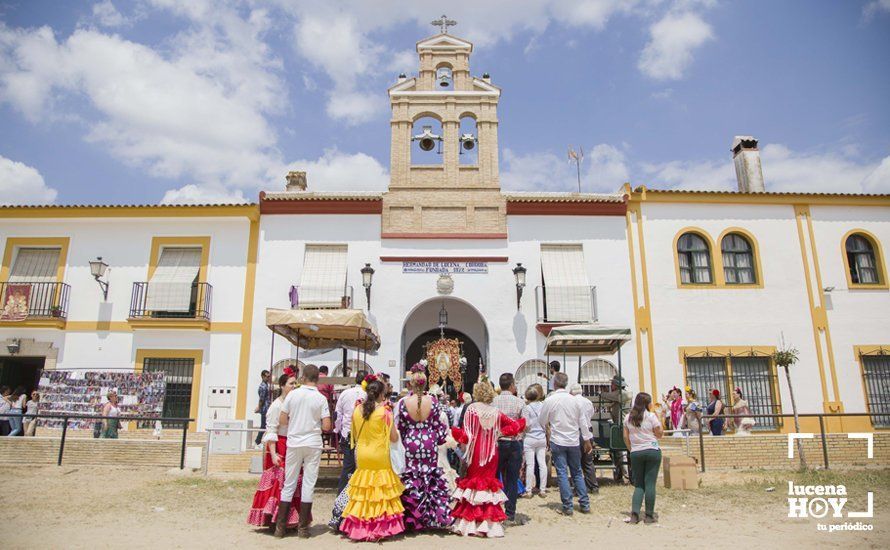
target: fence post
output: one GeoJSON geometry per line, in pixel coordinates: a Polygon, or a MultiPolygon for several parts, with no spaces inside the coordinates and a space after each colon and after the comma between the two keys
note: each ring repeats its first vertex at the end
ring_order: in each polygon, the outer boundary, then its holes
{"type": "Polygon", "coordinates": [[[62,466],[62,461],[64,448],[66,437],[68,425],[68,418],[66,415],[63,419],[63,429],[60,442],[59,455],[58,454],[57,466],[62,466]]]}
{"type": "Polygon", "coordinates": [[[704,473],[705,471],[705,453],[703,439],[703,429],[704,425],[700,422],[699,430],[698,435],[699,435],[700,453],[701,472],[704,473]]]}
{"type": "Polygon", "coordinates": [[[820,430],[821,434],[822,444],[823,460],[825,469],[829,469],[829,461],[827,449],[827,445],[825,428],[824,423],[824,416],[820,414],[819,417],[820,430]]]}
{"type": "Polygon", "coordinates": [[[183,428],[182,441],[180,463],[180,470],[184,469],[185,461],[186,448],[188,428],[189,426],[190,420],[183,423],[183,428]]]}

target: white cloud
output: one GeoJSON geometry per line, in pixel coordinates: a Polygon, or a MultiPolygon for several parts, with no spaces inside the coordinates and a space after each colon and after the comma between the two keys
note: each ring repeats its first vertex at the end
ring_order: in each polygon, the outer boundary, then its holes
{"type": "Polygon", "coordinates": [[[223,187],[208,185],[201,185],[189,184],[180,188],[167,191],[161,201],[162,204],[233,204],[248,203],[252,201],[246,199],[240,190],[233,191],[223,187]]]}
{"type": "Polygon", "coordinates": [[[692,12],[678,13],[670,12],[650,27],[650,39],[643,50],[638,62],[638,68],[648,77],[658,80],[679,80],[693,60],[692,52],[714,37],[711,27],[698,15],[692,12]]]}
{"type": "Polygon", "coordinates": [[[873,0],[865,5],[863,8],[863,17],[868,21],[876,15],[882,12],[885,13],[890,13],[890,0],[873,0]]]}
{"type": "MultiPolygon", "coordinates": [[[[578,189],[578,176],[574,162],[569,162],[568,157],[548,152],[519,155],[506,148],[503,155],[503,169],[500,175],[502,187],[507,190],[572,192],[578,189]]],[[[629,172],[625,155],[620,149],[608,144],[598,144],[586,151],[581,166],[581,192],[613,192],[629,179],[629,172]]]]}
{"type": "Polygon", "coordinates": [[[314,160],[300,160],[290,163],[286,166],[277,167],[270,171],[270,177],[280,181],[280,189],[284,187],[284,175],[291,170],[298,170],[307,172],[308,190],[313,191],[385,191],[389,183],[389,176],[385,167],[374,158],[363,153],[348,154],[335,149],[327,149],[322,157],[314,160]]]}
{"type": "Polygon", "coordinates": [[[92,6],[92,13],[93,17],[101,26],[108,27],[118,27],[130,25],[132,23],[132,19],[125,17],[114,5],[110,0],[104,0],[97,3],[92,6]]]}
{"type": "Polygon", "coordinates": [[[11,160],[0,155],[0,204],[41,204],[54,202],[57,196],[57,191],[46,186],[44,179],[36,169],[23,163],[11,160]]]}
{"type": "Polygon", "coordinates": [[[33,121],[61,118],[54,108],[54,99],[72,97],[85,98],[95,111],[80,114],[87,128],[84,138],[101,146],[116,158],[158,177],[187,179],[196,184],[256,188],[263,185],[262,177],[271,163],[278,161],[277,136],[265,116],[283,110],[288,102],[280,72],[281,64],[261,38],[272,23],[265,10],[239,11],[226,4],[199,2],[178,3],[171,0],[153,0],[156,7],[169,10],[190,23],[182,32],[167,38],[163,51],[93,29],[78,29],[66,39],[58,42],[51,28],[11,29],[0,23],[0,103],[7,102],[33,121]]]}
{"type": "MultiPolygon", "coordinates": [[[[867,161],[833,152],[818,153],[794,151],[782,144],[768,144],[762,148],[761,157],[766,191],[791,192],[890,193],[890,155],[879,162],[867,161]]],[[[737,190],[737,182],[731,157],[727,155],[727,159],[694,161],[674,161],[656,164],[640,164],[641,182],[652,188],[675,188],[705,190],[737,190]]]]}

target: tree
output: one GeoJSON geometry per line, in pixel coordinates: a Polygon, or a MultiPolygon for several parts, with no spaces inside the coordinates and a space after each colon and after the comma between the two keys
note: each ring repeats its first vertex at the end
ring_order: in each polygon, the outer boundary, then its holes
{"type": "MultiPolygon", "coordinates": [[[[790,376],[790,371],[789,367],[797,363],[799,356],[798,350],[792,347],[785,348],[783,337],[782,342],[782,347],[775,352],[772,356],[774,363],[778,366],[784,368],[790,396],[794,418],[795,428],[796,433],[800,433],[800,426],[797,408],[790,376]]],[[[804,454],[802,441],[798,438],[796,441],[798,455],[800,460],[800,464],[801,470],[807,470],[807,463],[804,454]]]]}

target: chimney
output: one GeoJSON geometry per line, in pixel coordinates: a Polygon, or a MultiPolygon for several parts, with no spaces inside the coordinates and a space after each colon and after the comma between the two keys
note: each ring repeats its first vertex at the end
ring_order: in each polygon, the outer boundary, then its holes
{"type": "Polygon", "coordinates": [[[744,193],[765,192],[758,141],[753,136],[735,136],[732,145],[733,158],[738,184],[738,191],[744,193]]]}
{"type": "Polygon", "coordinates": [[[286,191],[293,192],[306,191],[307,185],[306,172],[300,171],[289,171],[286,177],[287,184],[286,185],[286,191]]]}

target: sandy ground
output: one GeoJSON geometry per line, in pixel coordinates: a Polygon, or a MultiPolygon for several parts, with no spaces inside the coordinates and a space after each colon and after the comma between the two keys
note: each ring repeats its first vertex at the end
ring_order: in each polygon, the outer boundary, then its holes
{"type": "MultiPolygon", "coordinates": [[[[622,520],[630,502],[631,487],[605,485],[598,496],[592,496],[592,515],[557,516],[558,496],[552,488],[547,498],[520,499],[518,511],[529,519],[529,524],[508,529],[505,539],[485,540],[463,538],[449,534],[409,535],[385,542],[387,547],[416,549],[425,544],[458,548],[557,547],[600,545],[659,547],[670,541],[684,547],[734,546],[738,548],[825,547],[890,548],[890,471],[795,474],[786,472],[721,473],[704,475],[699,491],[681,491],[659,488],[657,507],[660,521],[657,525],[625,525],[622,520]],[[875,492],[875,518],[864,521],[874,525],[872,532],[819,532],[816,520],[787,518],[787,484],[789,479],[810,483],[846,483],[851,509],[864,509],[866,489],[875,492]]],[[[257,478],[244,476],[212,477],[153,469],[136,470],[84,467],[1,468],[4,490],[0,495],[0,539],[4,548],[196,548],[237,546],[243,548],[282,548],[308,544],[294,536],[278,541],[266,531],[247,525],[245,521],[257,478]]],[[[312,546],[315,550],[352,544],[328,530],[325,524],[335,494],[328,488],[316,493],[312,546]]]]}

